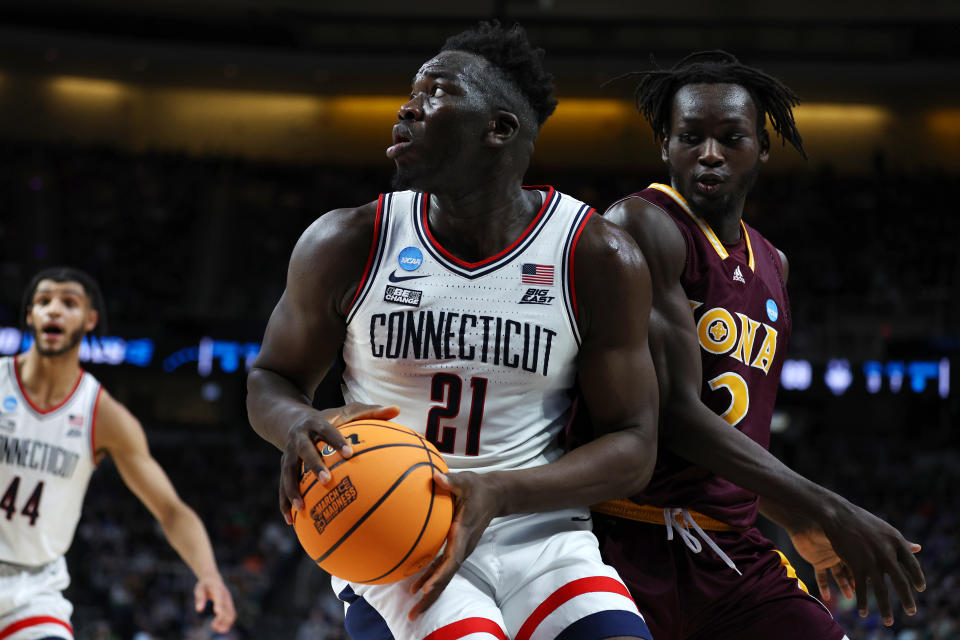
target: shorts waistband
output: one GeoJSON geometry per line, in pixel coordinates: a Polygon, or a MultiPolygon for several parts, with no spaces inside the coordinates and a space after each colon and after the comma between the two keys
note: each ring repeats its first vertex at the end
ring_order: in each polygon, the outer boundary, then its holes
{"type": "MultiPolygon", "coordinates": [[[[641,505],[628,499],[617,499],[590,506],[591,511],[621,518],[658,525],[666,525],[663,508],[646,505],[641,505]]],[[[747,527],[735,527],[711,517],[693,510],[687,510],[693,519],[703,530],[712,531],[745,531],[747,527]]]]}

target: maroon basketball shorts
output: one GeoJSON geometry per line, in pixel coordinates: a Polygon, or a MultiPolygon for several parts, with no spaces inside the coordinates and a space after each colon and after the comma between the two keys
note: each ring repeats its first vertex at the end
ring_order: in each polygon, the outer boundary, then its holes
{"type": "MultiPolygon", "coordinates": [[[[598,513],[593,513],[603,559],[617,570],[630,591],[656,640],[840,640],[846,635],[822,603],[808,593],[788,561],[757,529],[704,532],[729,558],[741,574],[734,570],[702,540],[702,550],[695,554],[676,531],[672,540],[667,540],[667,527],[598,513]]],[[[700,537],[699,533],[688,529],[683,533],[700,537]]]]}

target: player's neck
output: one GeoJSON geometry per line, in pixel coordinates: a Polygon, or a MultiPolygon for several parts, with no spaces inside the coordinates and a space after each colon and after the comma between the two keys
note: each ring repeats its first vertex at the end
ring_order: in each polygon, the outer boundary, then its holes
{"type": "Polygon", "coordinates": [[[463,260],[470,262],[477,262],[495,255],[507,248],[523,233],[540,209],[542,200],[538,191],[523,190],[518,183],[506,189],[482,188],[459,194],[432,194],[428,211],[428,221],[431,233],[444,248],[463,260]]]}
{"type": "Polygon", "coordinates": [[[55,356],[44,356],[37,352],[34,344],[27,352],[18,356],[16,362],[18,376],[25,392],[33,404],[43,410],[56,406],[68,397],[75,387],[81,372],[79,364],[79,346],[63,354],[55,356]]]}
{"type": "Polygon", "coordinates": [[[739,206],[727,211],[715,212],[706,212],[700,214],[708,223],[716,236],[724,243],[729,244],[738,242],[741,238],[741,224],[743,207],[741,202],[739,206]]]}

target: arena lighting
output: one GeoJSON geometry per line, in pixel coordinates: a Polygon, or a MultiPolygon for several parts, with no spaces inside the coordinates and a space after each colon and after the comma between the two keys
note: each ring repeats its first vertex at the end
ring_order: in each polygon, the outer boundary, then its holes
{"type": "Polygon", "coordinates": [[[201,120],[216,119],[220,121],[227,113],[231,120],[243,120],[258,121],[304,117],[310,118],[320,115],[323,105],[323,99],[301,94],[199,89],[172,88],[158,91],[157,98],[163,101],[165,110],[180,120],[196,119],[201,120]]]}
{"type": "Polygon", "coordinates": [[[889,109],[875,105],[865,104],[816,103],[802,103],[795,109],[795,116],[798,126],[802,129],[808,127],[816,128],[820,127],[831,128],[840,126],[867,129],[881,127],[887,124],[891,118],[891,113],[889,109]]]}
{"type": "Polygon", "coordinates": [[[124,96],[128,91],[127,86],[119,82],[106,79],[69,76],[57,76],[50,80],[48,86],[52,92],[66,100],[88,102],[103,102],[116,100],[124,96]]]}
{"type": "Polygon", "coordinates": [[[849,361],[845,359],[831,359],[827,364],[824,380],[827,386],[833,394],[837,396],[842,395],[849,388],[852,383],[853,379],[849,361]]]}
{"type": "Polygon", "coordinates": [[[163,369],[168,372],[173,371],[186,363],[197,362],[197,372],[205,378],[213,372],[215,362],[219,361],[219,369],[226,373],[234,373],[240,368],[241,360],[245,371],[249,371],[260,349],[260,343],[245,343],[215,340],[204,336],[197,345],[183,348],[168,356],[163,362],[163,369]]]}
{"type": "Polygon", "coordinates": [[[811,362],[804,360],[798,360],[788,359],[784,361],[781,373],[781,385],[784,389],[801,391],[809,389],[811,385],[813,376],[811,362]]]}
{"type": "Polygon", "coordinates": [[[927,115],[925,121],[926,127],[934,136],[960,137],[960,108],[944,108],[932,111],[927,115]]]}

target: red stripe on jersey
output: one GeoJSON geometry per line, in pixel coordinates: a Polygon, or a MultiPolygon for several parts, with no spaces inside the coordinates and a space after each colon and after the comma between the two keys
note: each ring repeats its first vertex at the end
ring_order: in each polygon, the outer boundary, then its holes
{"type": "Polygon", "coordinates": [[[601,592],[608,592],[620,594],[632,600],[626,587],[619,581],[613,578],[604,576],[597,576],[575,580],[565,585],[553,593],[537,607],[524,623],[516,636],[514,640],[528,640],[536,628],[549,614],[574,597],[588,593],[601,592]]]}
{"type": "Polygon", "coordinates": [[[508,637],[499,624],[492,620],[479,617],[461,619],[436,630],[424,638],[424,640],[455,640],[474,633],[486,633],[500,640],[508,640],[508,637]]]}
{"type": "Polygon", "coordinates": [[[23,385],[17,365],[19,354],[14,356],[14,370],[17,383],[22,396],[25,400],[37,413],[46,414],[53,412],[65,405],[71,399],[78,388],[83,378],[84,371],[82,367],[80,368],[79,375],[72,389],[65,399],[55,406],[45,410],[41,409],[35,405],[27,393],[23,385]]]}
{"type": "Polygon", "coordinates": [[[442,247],[433,236],[429,228],[428,213],[429,194],[423,194],[422,221],[424,230],[431,244],[447,259],[465,268],[473,269],[495,261],[508,254],[534,229],[543,216],[555,196],[555,189],[551,186],[544,186],[548,192],[538,213],[520,236],[504,250],[493,256],[474,263],[467,262],[455,256],[442,247]]]}
{"type": "Polygon", "coordinates": [[[578,309],[575,286],[575,274],[574,267],[576,247],[580,236],[588,221],[595,212],[595,210],[591,208],[584,218],[576,232],[574,237],[569,256],[569,272],[571,301],[572,303],[575,317],[578,317],[578,309]]]}
{"type": "Polygon", "coordinates": [[[373,239],[363,275],[356,292],[347,309],[348,315],[364,286],[370,273],[372,263],[375,257],[380,233],[381,217],[384,200],[384,194],[379,194],[376,213],[373,239]]]}
{"type": "Polygon", "coordinates": [[[68,623],[53,617],[47,616],[38,616],[21,620],[6,627],[0,631],[0,640],[8,637],[25,628],[42,624],[57,624],[66,628],[73,635],[73,627],[68,623]]]}
{"type": "Polygon", "coordinates": [[[102,385],[98,388],[91,419],[91,434],[90,439],[92,458],[95,466],[97,464],[96,455],[95,438],[96,420],[99,408],[99,404],[103,390],[102,385]]]}

